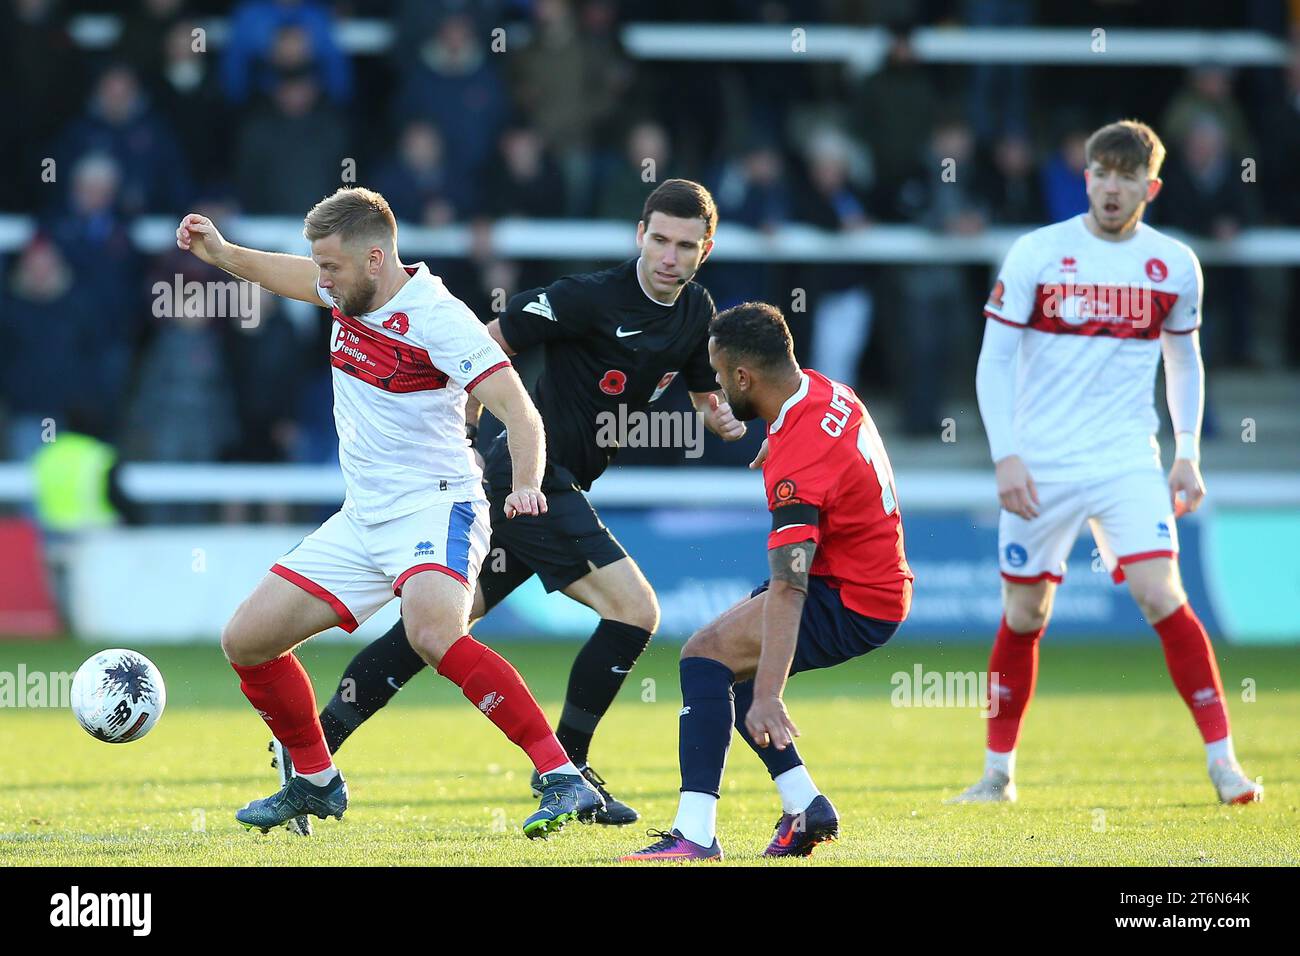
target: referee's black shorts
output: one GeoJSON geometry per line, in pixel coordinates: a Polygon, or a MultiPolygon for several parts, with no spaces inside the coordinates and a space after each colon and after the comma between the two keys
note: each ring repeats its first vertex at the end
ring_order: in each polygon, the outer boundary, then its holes
{"type": "Polygon", "coordinates": [[[576,487],[544,489],[549,510],[540,516],[520,515],[509,519],[505,516],[504,503],[511,490],[508,477],[505,482],[489,480],[486,488],[490,506],[491,538],[488,554],[481,568],[479,580],[487,609],[491,609],[531,576],[537,574],[547,592],[561,590],[595,570],[627,557],[627,553],[599,517],[583,492],[576,487]]]}

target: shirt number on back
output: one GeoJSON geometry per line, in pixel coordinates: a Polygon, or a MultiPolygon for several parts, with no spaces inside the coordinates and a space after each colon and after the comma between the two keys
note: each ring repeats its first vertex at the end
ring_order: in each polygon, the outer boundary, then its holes
{"type": "MultiPolygon", "coordinates": [[[[898,509],[892,469],[878,434],[870,420],[864,412],[858,432],[857,449],[867,463],[873,467],[882,490],[881,498],[885,516],[892,514],[898,509]]],[[[821,422],[822,430],[832,437],[838,438],[843,432],[851,416],[851,407],[847,399],[838,386],[834,390],[830,404],[831,408],[821,422]]]]}
{"type": "Polygon", "coordinates": [[[857,449],[867,463],[873,467],[881,488],[881,500],[885,515],[893,514],[897,508],[896,493],[894,489],[894,480],[891,466],[878,434],[870,421],[864,418],[859,428],[857,444],[857,449]]]}

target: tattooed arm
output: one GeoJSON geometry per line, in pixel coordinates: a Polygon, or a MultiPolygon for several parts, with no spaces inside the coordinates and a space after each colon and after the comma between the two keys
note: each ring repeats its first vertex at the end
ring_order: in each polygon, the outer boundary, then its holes
{"type": "MultiPolygon", "coordinates": [[[[786,711],[782,696],[796,647],[804,603],[807,596],[809,571],[816,549],[815,541],[805,540],[776,547],[768,551],[771,578],[764,605],[762,647],[755,675],[754,702],[746,718],[746,726],[759,746],[774,745],[778,750],[785,749],[799,733],[786,711]]],[[[815,509],[803,505],[815,514],[808,523],[816,525],[815,509]]]]}

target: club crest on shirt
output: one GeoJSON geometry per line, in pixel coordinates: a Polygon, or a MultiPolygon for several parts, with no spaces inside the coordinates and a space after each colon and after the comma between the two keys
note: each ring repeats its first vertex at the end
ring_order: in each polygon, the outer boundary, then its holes
{"type": "Polygon", "coordinates": [[[988,304],[998,308],[1003,307],[1003,298],[1005,287],[1003,282],[1000,278],[995,284],[989,295],[988,304]]]}
{"type": "Polygon", "coordinates": [[[1168,268],[1164,262],[1158,258],[1150,258],[1145,264],[1145,271],[1148,278],[1154,282],[1162,282],[1168,277],[1168,268]]]}
{"type": "Polygon", "coordinates": [[[678,373],[674,371],[665,374],[659,381],[654,392],[648,401],[652,403],[658,399],[673,381],[676,377],[678,373]]]}
{"type": "Polygon", "coordinates": [[[382,323],[384,328],[399,334],[406,334],[409,329],[409,318],[406,313],[398,312],[382,323]]]}

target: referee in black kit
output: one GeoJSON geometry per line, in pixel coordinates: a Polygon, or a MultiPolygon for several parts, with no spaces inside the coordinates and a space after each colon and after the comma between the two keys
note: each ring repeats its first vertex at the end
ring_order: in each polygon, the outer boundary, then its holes
{"type": "MultiPolygon", "coordinates": [[[[587,764],[592,735],[660,622],[656,595],[636,564],[604,525],[584,494],[612,461],[618,445],[600,441],[601,423],[646,410],[680,373],[705,426],[728,442],[744,437],[746,429],[725,402],[707,358],[708,325],[716,313],[712,297],[692,278],[711,252],[717,216],[712,195],[699,183],[674,178],[661,184],[647,198],[637,230],[638,257],[606,270],[560,278],[549,286],[520,293],[509,301],[506,312],[488,325],[489,334],[512,356],[541,345],[545,363],[532,393],[545,425],[548,462],[542,487],[550,507],[543,515],[506,518],[502,506],[511,486],[512,465],[504,433],[486,448],[484,470],[492,522],[491,552],[480,574],[470,624],[481,618],[534,573],[548,592],[560,591],[598,612],[601,621],[574,661],[557,735],[569,756],[607,801],[595,822],[621,826],[638,820],[638,812],[610,795],[603,779],[587,764]]],[[[330,753],[426,665],[410,646],[400,619],[386,634],[359,652],[345,671],[338,690],[320,715],[330,753]]],[[[466,422],[471,440],[475,437],[480,407],[471,400],[466,422]]]]}

